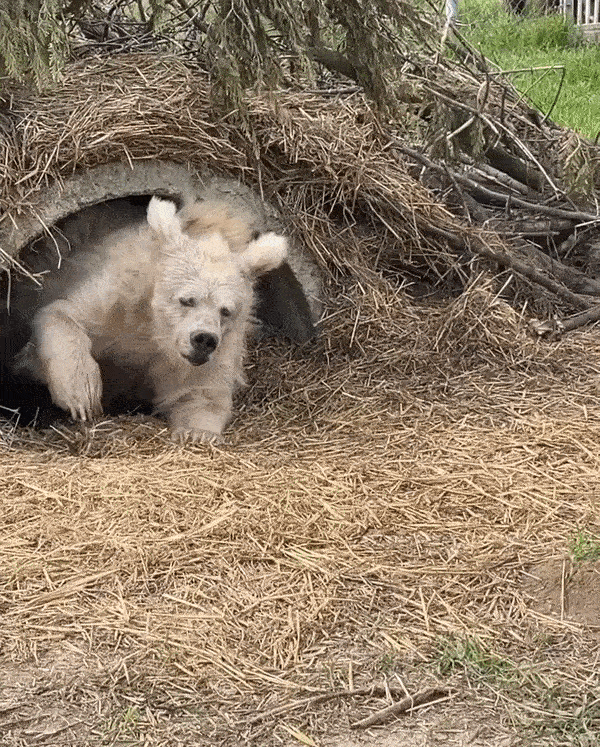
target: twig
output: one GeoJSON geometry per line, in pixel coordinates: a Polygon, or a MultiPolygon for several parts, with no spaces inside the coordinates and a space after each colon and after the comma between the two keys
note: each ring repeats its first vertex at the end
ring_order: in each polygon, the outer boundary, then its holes
{"type": "Polygon", "coordinates": [[[470,127],[476,119],[474,115],[473,115],[456,129],[447,135],[446,136],[446,140],[449,141],[462,132],[470,127]]]}
{"type": "Polygon", "coordinates": [[[453,697],[456,691],[448,689],[432,688],[412,696],[407,696],[392,705],[378,711],[365,718],[349,725],[351,729],[363,728],[382,723],[389,718],[414,709],[419,706],[428,705],[445,701],[453,697]]]}
{"type": "Polygon", "coordinates": [[[528,201],[510,194],[509,195],[492,190],[475,181],[466,176],[457,174],[457,179],[467,186],[478,191],[487,198],[496,202],[504,207],[510,199],[513,206],[524,208],[543,214],[550,215],[561,218],[567,218],[576,221],[585,221],[596,222],[600,221],[600,216],[578,211],[557,208],[542,204],[528,201]]]}
{"type": "Polygon", "coordinates": [[[467,249],[512,269],[519,274],[552,292],[565,302],[577,308],[588,309],[594,302],[572,292],[561,283],[554,280],[536,268],[497,248],[491,248],[475,236],[471,236],[469,243],[452,232],[422,221],[418,222],[424,230],[446,238],[450,243],[461,251],[467,249]]]}
{"type": "Polygon", "coordinates": [[[550,186],[554,192],[556,196],[564,196],[564,191],[562,190],[556,185],[539,160],[521,139],[505,125],[500,121],[499,126],[503,131],[507,137],[511,138],[512,140],[526,157],[534,164],[550,186]]]}
{"type": "Polygon", "coordinates": [[[196,28],[203,33],[208,33],[209,28],[207,24],[202,21],[198,18],[198,14],[191,8],[185,0],[177,0],[178,5],[180,6],[182,10],[196,28]]]}
{"type": "Polygon", "coordinates": [[[359,73],[358,66],[353,61],[342,54],[334,50],[321,45],[322,46],[310,46],[305,49],[307,56],[318,63],[323,65],[329,70],[335,73],[339,73],[357,82],[361,83],[361,77],[359,73]]]}
{"type": "Polygon", "coordinates": [[[485,178],[490,179],[503,186],[522,194],[526,195],[531,191],[526,185],[502,171],[491,166],[483,163],[475,165],[466,158],[461,158],[461,162],[465,164],[470,169],[475,173],[480,174],[485,178]]]}
{"type": "Polygon", "coordinates": [[[560,322],[560,329],[555,332],[554,337],[557,337],[563,334],[574,330],[586,325],[586,324],[600,320],[600,304],[593,306],[586,311],[579,313],[560,322]]]}
{"type": "Polygon", "coordinates": [[[517,253],[525,256],[527,260],[533,260],[535,266],[538,270],[546,273],[571,291],[577,294],[600,297],[600,281],[590,277],[583,272],[574,267],[566,265],[535,246],[535,244],[529,242],[518,245],[516,249],[517,253]]]}
{"type": "MultiPolygon", "coordinates": [[[[523,261],[507,251],[499,247],[491,247],[475,234],[470,235],[469,240],[459,236],[453,232],[430,223],[419,216],[415,215],[415,220],[423,230],[445,238],[455,247],[463,251],[467,248],[479,255],[484,256],[512,269],[516,272],[555,294],[563,301],[578,309],[589,309],[595,302],[581,297],[578,292],[573,292],[563,282],[573,279],[579,282],[584,277],[582,273],[575,273],[560,263],[548,259],[548,263],[552,263],[553,268],[560,277],[560,281],[549,275],[537,267],[523,261]]],[[[426,157],[401,143],[398,143],[398,149],[421,163],[438,171],[445,173],[444,167],[436,164],[426,157]]],[[[586,289],[592,295],[596,295],[597,290],[594,286],[594,282],[587,278],[588,282],[586,289]]],[[[550,208],[555,214],[560,214],[564,217],[572,214],[572,212],[550,208]]],[[[464,183],[465,177],[455,174],[457,181],[464,183]]],[[[524,202],[509,195],[515,203],[524,202]]],[[[581,290],[582,286],[578,285],[577,291],[581,290]]],[[[533,253],[533,248],[527,250],[533,253]]],[[[503,194],[504,200],[508,197],[503,194]]],[[[600,220],[597,216],[594,220],[600,220]]]]}
{"type": "Polygon", "coordinates": [[[565,78],[566,68],[564,65],[552,65],[548,66],[540,66],[525,68],[521,68],[503,71],[496,71],[492,74],[500,75],[517,74],[531,72],[544,71],[544,73],[532,83],[528,88],[521,92],[518,99],[513,105],[514,110],[524,99],[525,101],[530,90],[541,82],[548,74],[554,70],[561,70],[561,76],[557,92],[550,108],[542,120],[542,124],[546,123],[559,97],[563,82],[565,78]]]}
{"type": "MultiPolygon", "coordinates": [[[[514,196],[494,191],[485,187],[479,183],[461,174],[455,174],[456,179],[468,187],[477,189],[489,199],[497,201],[501,206],[505,206],[509,198],[514,206],[525,208],[535,212],[579,222],[600,222],[600,215],[594,215],[586,212],[557,208],[542,204],[530,202],[514,196]]],[[[445,168],[428,158],[423,154],[407,146],[401,140],[395,140],[396,146],[403,153],[432,169],[445,173],[445,168]]]]}
{"type": "MultiPolygon", "coordinates": [[[[29,701],[19,702],[19,703],[4,707],[0,707],[0,716],[4,716],[6,714],[19,709],[26,706],[30,705],[29,701]]],[[[6,407],[1,409],[7,409],[6,407]]]]}
{"type": "Polygon", "coordinates": [[[304,698],[263,712],[258,714],[249,721],[249,725],[253,725],[271,717],[279,715],[305,706],[309,706],[325,702],[339,698],[345,698],[359,696],[380,697],[384,697],[390,692],[394,695],[398,695],[402,694],[400,690],[396,689],[387,689],[381,686],[371,686],[371,687],[347,690],[340,690],[304,698]]]}
{"type": "Polygon", "coordinates": [[[471,246],[476,253],[496,261],[505,266],[509,267],[525,277],[555,294],[565,302],[577,308],[589,308],[594,302],[583,298],[578,294],[574,293],[568,289],[561,283],[554,280],[536,268],[510,255],[506,252],[495,249],[491,249],[481,241],[475,241],[471,246]]]}
{"type": "Polygon", "coordinates": [[[555,106],[558,101],[566,75],[566,68],[563,66],[559,66],[562,70],[561,78],[556,92],[555,97],[551,105],[545,115],[542,121],[542,124],[546,124],[555,106]]]}
{"type": "Polygon", "coordinates": [[[560,618],[561,622],[564,621],[566,608],[565,597],[565,587],[566,565],[566,561],[564,558],[562,563],[561,580],[561,586],[560,609],[560,618]]]}
{"type": "Polygon", "coordinates": [[[511,139],[526,157],[530,161],[534,163],[540,173],[541,173],[556,195],[560,195],[564,193],[556,186],[551,178],[540,162],[522,140],[518,137],[505,125],[501,122],[495,122],[480,111],[469,105],[452,98],[429,86],[423,84],[423,88],[453,107],[457,107],[469,112],[482,120],[499,139],[500,137],[499,127],[505,135],[511,139]]]}
{"type": "Polygon", "coordinates": [[[67,724],[52,731],[40,733],[33,736],[34,741],[41,741],[47,738],[52,737],[82,723],[82,720],[78,720],[67,724]]]}
{"type": "MultiPolygon", "coordinates": [[[[486,219],[484,227],[497,232],[503,236],[515,238],[540,237],[554,237],[572,229],[572,222],[562,219],[548,219],[546,218],[537,220],[533,218],[515,221],[514,219],[507,220],[503,217],[491,217],[486,219]]],[[[470,200],[476,202],[473,197],[469,195],[470,200]]]]}
{"type": "MultiPolygon", "coordinates": [[[[472,220],[468,205],[463,190],[457,181],[454,174],[450,170],[446,168],[445,171],[447,177],[452,184],[456,193],[456,194],[461,201],[465,215],[468,221],[472,224],[472,220]]],[[[471,198],[472,202],[476,202],[471,198]]]]}

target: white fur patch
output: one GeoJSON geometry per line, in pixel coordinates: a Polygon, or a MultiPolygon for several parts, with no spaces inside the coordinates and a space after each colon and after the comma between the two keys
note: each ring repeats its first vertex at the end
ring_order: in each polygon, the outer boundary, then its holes
{"type": "Polygon", "coordinates": [[[176,204],[169,200],[164,200],[157,197],[152,197],[148,206],[147,219],[150,226],[159,238],[162,238],[168,241],[175,241],[182,235],[181,224],[179,219],[176,214],[176,204]]]}
{"type": "Polygon", "coordinates": [[[263,274],[280,266],[286,258],[288,253],[288,243],[285,237],[271,232],[262,235],[249,243],[247,248],[240,254],[240,262],[244,272],[250,275],[255,276],[263,274]]]}

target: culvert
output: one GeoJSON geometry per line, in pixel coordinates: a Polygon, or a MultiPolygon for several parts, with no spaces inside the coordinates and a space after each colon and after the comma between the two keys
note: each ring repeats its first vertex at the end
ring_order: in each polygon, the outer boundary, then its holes
{"type": "MultiPolygon", "coordinates": [[[[274,208],[269,208],[248,188],[233,179],[208,176],[199,177],[188,167],[165,160],[127,163],[111,163],[77,174],[43,193],[37,202],[35,214],[14,223],[0,237],[5,253],[16,260],[13,272],[4,273],[0,285],[0,361],[1,407],[19,413],[20,423],[46,425],[62,413],[52,404],[46,387],[34,379],[19,362],[30,343],[33,317],[65,278],[71,283],[81,257],[123,229],[145,225],[148,202],[155,195],[172,200],[180,208],[185,201],[222,201],[251,218],[252,231],[257,234],[282,228],[274,208]]],[[[320,278],[315,264],[292,243],[288,260],[279,267],[260,275],[255,282],[255,314],[260,330],[259,336],[270,335],[280,336],[294,344],[304,345],[315,337],[320,300],[320,278]]],[[[103,386],[103,410],[108,415],[151,411],[152,392],[143,384],[143,376],[108,360],[101,363],[103,386]]]]}

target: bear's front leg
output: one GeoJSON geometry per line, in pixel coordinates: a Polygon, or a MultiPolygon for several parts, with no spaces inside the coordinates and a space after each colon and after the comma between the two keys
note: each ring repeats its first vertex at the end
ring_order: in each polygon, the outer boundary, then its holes
{"type": "Polygon", "coordinates": [[[39,310],[34,320],[34,336],[43,375],[54,403],[71,414],[73,419],[85,421],[101,415],[102,380],[99,366],[91,355],[92,343],[84,327],[72,318],[73,310],[68,301],[56,301],[39,310]]]}
{"type": "Polygon", "coordinates": [[[170,407],[168,415],[173,439],[182,442],[217,442],[221,440],[222,433],[231,416],[232,404],[231,390],[219,389],[198,388],[189,392],[170,407]]]}

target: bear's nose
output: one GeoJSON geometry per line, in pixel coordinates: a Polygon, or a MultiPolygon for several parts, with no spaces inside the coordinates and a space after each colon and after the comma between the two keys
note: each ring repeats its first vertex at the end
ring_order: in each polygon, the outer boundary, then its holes
{"type": "Polygon", "coordinates": [[[201,332],[199,333],[192,333],[190,336],[190,340],[195,352],[198,354],[209,355],[217,348],[218,342],[216,335],[206,332],[201,332]]]}

